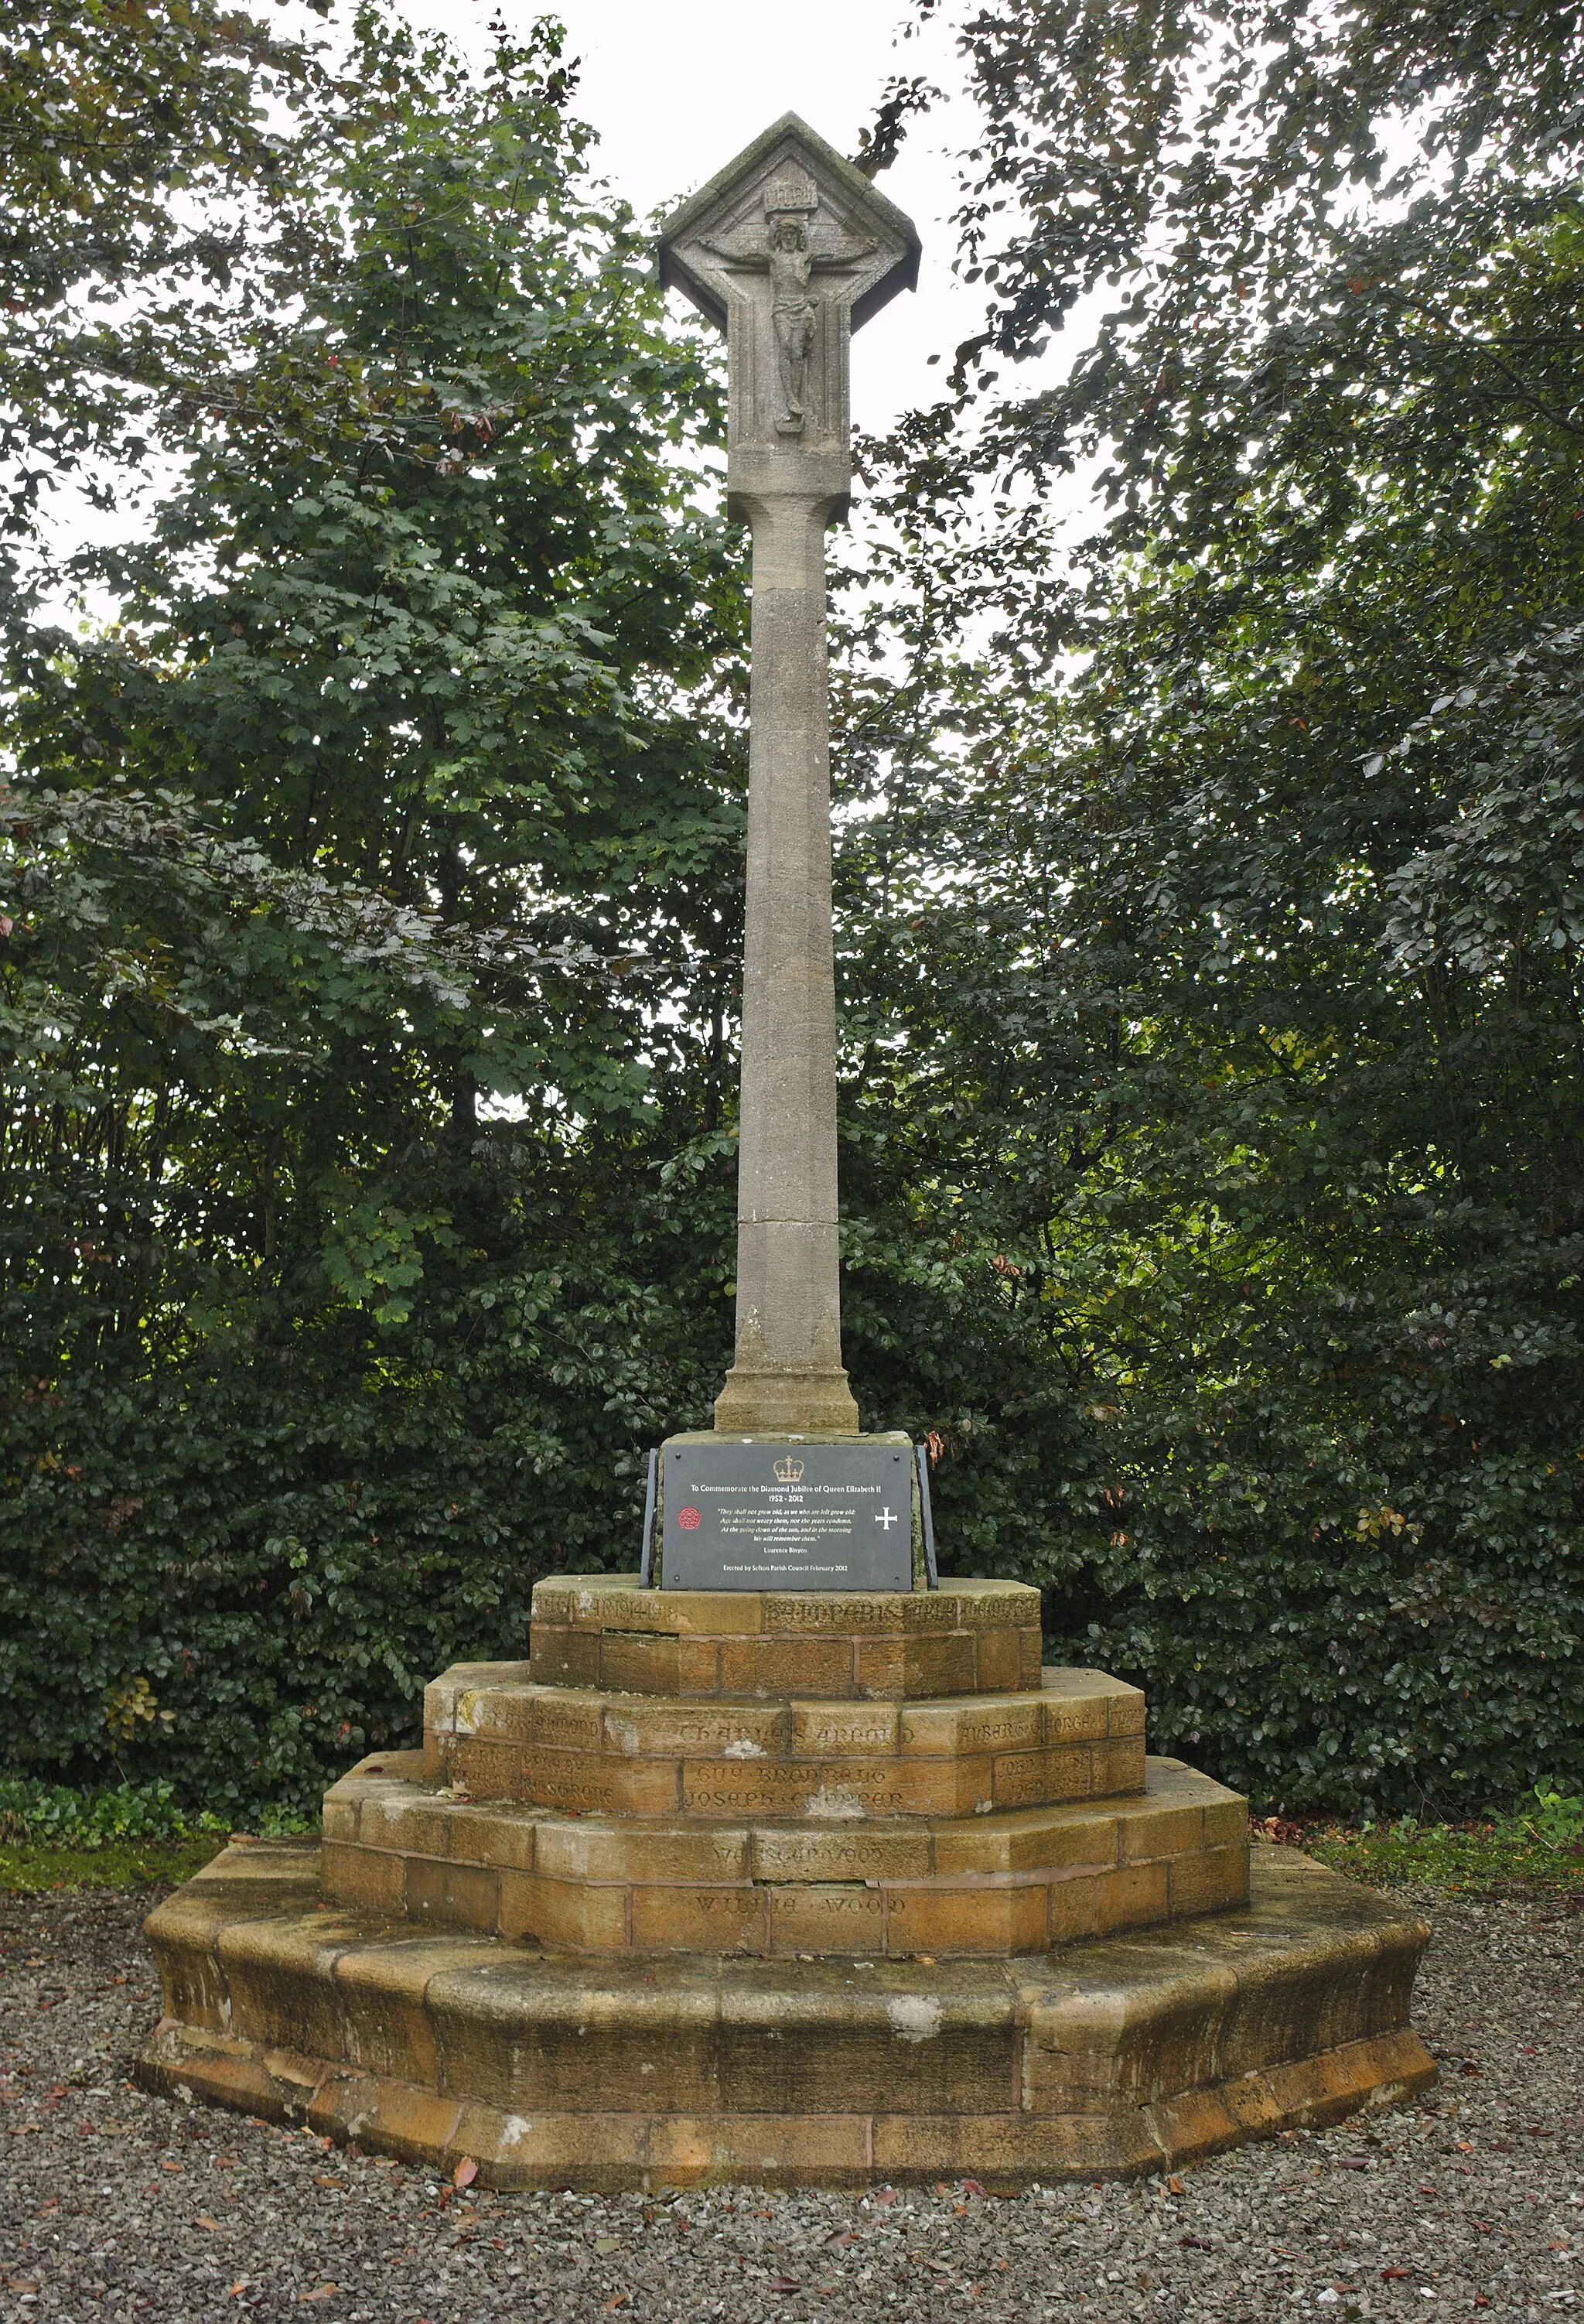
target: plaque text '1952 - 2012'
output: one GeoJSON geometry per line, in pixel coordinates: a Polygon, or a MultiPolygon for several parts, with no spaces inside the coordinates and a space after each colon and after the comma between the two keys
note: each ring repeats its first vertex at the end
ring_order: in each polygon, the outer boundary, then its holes
{"type": "Polygon", "coordinates": [[[666,1588],[712,1590],[910,1590],[913,1585],[912,1464],[908,1447],[893,1443],[795,1443],[727,1440],[668,1445],[664,1464],[661,1582],[666,1588]]]}

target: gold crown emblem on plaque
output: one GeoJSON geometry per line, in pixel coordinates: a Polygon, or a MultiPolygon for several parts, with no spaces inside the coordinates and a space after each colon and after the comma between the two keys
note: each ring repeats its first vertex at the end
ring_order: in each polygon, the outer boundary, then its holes
{"type": "Polygon", "coordinates": [[[802,1460],[789,1454],[774,1462],[773,1466],[776,1478],[784,1484],[793,1484],[800,1480],[804,1473],[805,1463],[802,1460]]]}

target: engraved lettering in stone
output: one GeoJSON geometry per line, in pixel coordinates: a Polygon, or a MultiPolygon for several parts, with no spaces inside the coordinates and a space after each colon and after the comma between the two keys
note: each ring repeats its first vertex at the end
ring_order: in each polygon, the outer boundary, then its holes
{"type": "Polygon", "coordinates": [[[804,1748],[817,1746],[844,1749],[873,1748],[886,1750],[892,1747],[892,1729],[889,1722],[860,1725],[838,1720],[828,1725],[808,1725],[803,1729],[804,1748]]]}
{"type": "Polygon", "coordinates": [[[803,1868],[806,1877],[817,1877],[840,1871],[851,1868],[861,1873],[868,1873],[873,1852],[867,1844],[857,1842],[843,1844],[833,1838],[823,1839],[810,1848],[797,1848],[781,1852],[787,1860],[779,1869],[780,1877],[791,1877],[790,1866],[794,1861],[803,1868]]]}
{"type": "Polygon", "coordinates": [[[773,1900],[774,1908],[780,1914],[804,1918],[813,1915],[835,1917],[876,1916],[883,1910],[879,1896],[855,1890],[846,1895],[776,1896],[773,1900]]]}
{"type": "Polygon", "coordinates": [[[906,1802],[899,1787],[880,1788],[867,1770],[819,1778],[789,1771],[781,1775],[767,1770],[751,1783],[740,1785],[686,1769],[683,1780],[684,1806],[706,1812],[746,1812],[806,1814],[825,1821],[905,1812],[906,1802]]]}
{"type": "Polygon", "coordinates": [[[661,1635],[651,1630],[646,1617],[653,1617],[653,1600],[634,1592],[613,1592],[594,1600],[593,1593],[585,1593],[582,1611],[597,1613],[601,1628],[604,1629],[621,1629],[631,1625],[641,1635],[661,1635]]]}
{"type": "MultiPolygon", "coordinates": [[[[535,1739],[547,1747],[576,1749],[590,1748],[591,1729],[598,1725],[587,1713],[578,1714],[569,1710],[554,1706],[542,1700],[536,1707],[534,1720],[535,1739]]],[[[592,1748],[599,1748],[596,1740],[592,1748]]]]}
{"type": "Polygon", "coordinates": [[[1003,1741],[1018,1742],[1027,1740],[1028,1736],[1028,1724],[1026,1719],[982,1719],[964,1720],[959,1727],[957,1740],[959,1748],[971,1748],[1003,1741]]]}
{"type": "MultiPolygon", "coordinates": [[[[730,1729],[718,1721],[672,1721],[658,1737],[651,1736],[647,1740],[647,1748],[662,1750],[701,1751],[713,1756],[727,1756],[753,1758],[764,1756],[764,1747],[747,1736],[731,1741],[730,1729]]],[[[630,1745],[623,1742],[622,1748],[640,1752],[646,1748],[645,1742],[638,1739],[637,1729],[615,1729],[615,1733],[631,1732],[636,1739],[630,1745]]]]}
{"type": "Polygon", "coordinates": [[[845,1632],[887,1626],[900,1637],[898,1616],[890,1609],[858,1602],[848,1606],[836,1606],[816,1600],[806,1602],[778,1600],[766,1617],[777,1628],[839,1629],[845,1632]]]}
{"type": "Polygon", "coordinates": [[[995,1772],[995,1788],[999,1799],[1004,1802],[1026,1802],[1036,1803],[1045,1802],[1055,1779],[1054,1772],[1040,1755],[1030,1755],[1029,1758],[999,1764],[995,1772]]]}
{"type": "Polygon", "coordinates": [[[551,1806],[571,1805],[582,1809],[590,1807],[609,1808],[613,1795],[610,1783],[591,1771],[568,1774],[530,1766],[525,1773],[529,1794],[537,1803],[551,1806]]]}

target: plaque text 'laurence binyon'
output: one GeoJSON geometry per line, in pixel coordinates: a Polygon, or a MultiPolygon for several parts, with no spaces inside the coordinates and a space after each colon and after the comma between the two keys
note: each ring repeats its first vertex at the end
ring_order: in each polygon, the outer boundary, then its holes
{"type": "Polygon", "coordinates": [[[908,1447],[893,1444],[744,1443],[727,1440],[668,1446],[665,1464],[661,1579],[667,1589],[909,1591],[913,1586],[912,1465],[908,1447]]]}

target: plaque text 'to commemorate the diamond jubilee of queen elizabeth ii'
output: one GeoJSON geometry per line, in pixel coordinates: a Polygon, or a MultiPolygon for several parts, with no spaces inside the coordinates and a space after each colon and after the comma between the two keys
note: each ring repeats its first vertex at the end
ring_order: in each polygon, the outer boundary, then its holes
{"type": "Polygon", "coordinates": [[[913,1587],[912,1462],[905,1444],[738,1442],[728,1439],[669,1444],[665,1453],[661,1581],[667,1589],[738,1590],[907,1591],[913,1587]]]}

